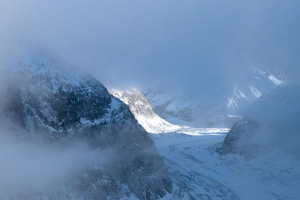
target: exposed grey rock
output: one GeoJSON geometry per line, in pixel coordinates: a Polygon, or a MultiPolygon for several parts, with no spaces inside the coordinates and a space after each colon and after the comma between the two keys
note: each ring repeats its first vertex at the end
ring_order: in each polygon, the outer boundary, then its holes
{"type": "MultiPolygon", "coordinates": [[[[78,199],[104,199],[111,198],[116,199],[134,194],[138,199],[157,199],[172,191],[172,182],[162,158],[157,152],[153,142],[144,129],[137,122],[134,116],[123,102],[110,95],[105,87],[98,81],[91,76],[46,53],[33,53],[29,60],[10,67],[3,71],[1,81],[3,91],[1,101],[1,112],[7,120],[14,123],[15,133],[19,138],[40,142],[41,137],[43,142],[54,143],[61,147],[70,146],[76,141],[86,141],[92,148],[104,150],[111,149],[115,152],[115,159],[97,168],[89,168],[72,178],[66,183],[62,183],[61,187],[53,192],[41,192],[53,199],[71,199],[73,194],[78,199]],[[70,188],[72,195],[63,190],[63,188],[70,188]]],[[[38,197],[38,193],[32,197],[38,197]]]]}
{"type": "Polygon", "coordinates": [[[242,119],[236,123],[230,130],[227,135],[223,143],[222,148],[224,154],[233,153],[233,154],[237,153],[244,156],[246,160],[248,160],[258,155],[263,151],[265,150],[263,146],[257,143],[257,144],[253,143],[253,139],[255,131],[258,131],[260,125],[256,122],[252,120],[246,119],[242,119]]]}
{"type": "Polygon", "coordinates": [[[251,105],[244,114],[244,117],[233,126],[225,138],[222,149],[225,154],[230,153],[238,153],[248,159],[249,159],[267,152],[276,151],[285,152],[300,157],[299,152],[299,147],[300,137],[299,133],[300,127],[300,87],[296,85],[286,85],[288,86],[281,85],[269,93],[264,95],[251,105]]]}

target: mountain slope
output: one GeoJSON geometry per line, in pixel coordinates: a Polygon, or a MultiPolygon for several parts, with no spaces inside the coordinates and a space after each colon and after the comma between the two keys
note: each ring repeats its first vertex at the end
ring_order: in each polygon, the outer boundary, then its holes
{"type": "Polygon", "coordinates": [[[221,104],[207,103],[199,103],[196,99],[190,98],[184,95],[184,93],[178,90],[172,91],[161,89],[149,89],[143,92],[152,107],[154,112],[167,121],[174,124],[187,125],[193,127],[209,128],[214,127],[230,127],[234,120],[227,115],[226,105],[225,103],[221,104]]]}
{"type": "Polygon", "coordinates": [[[134,115],[137,120],[145,129],[153,138],[157,138],[152,134],[167,133],[182,133],[190,135],[197,135],[202,133],[206,133],[225,132],[229,130],[225,128],[196,128],[185,126],[174,125],[164,120],[154,113],[149,103],[145,97],[141,92],[136,89],[132,89],[124,91],[116,90],[110,90],[109,92],[116,97],[128,105],[131,111],[134,115]]]}
{"type": "MultiPolygon", "coordinates": [[[[72,145],[77,141],[85,141],[93,149],[102,152],[115,152],[108,155],[112,157],[108,163],[87,166],[82,173],[74,175],[72,179],[63,183],[63,187],[57,188],[55,194],[47,192],[47,188],[27,195],[27,199],[41,198],[45,195],[53,199],[70,199],[69,197],[74,196],[78,199],[119,199],[133,194],[140,199],[157,199],[172,191],[172,182],[162,159],[157,152],[153,142],[144,129],[139,125],[127,106],[116,98],[110,95],[105,87],[98,81],[91,76],[69,65],[59,58],[47,52],[36,51],[26,56],[22,61],[4,68],[1,74],[1,113],[4,119],[12,124],[10,134],[18,138],[38,143],[58,144],[58,148],[65,148],[72,145]]],[[[20,191],[16,191],[15,195],[19,195],[20,191]]],[[[2,129],[8,130],[6,127],[2,129]]]]}
{"type": "Polygon", "coordinates": [[[173,132],[179,129],[181,127],[169,123],[158,116],[153,112],[151,106],[147,100],[141,92],[135,89],[131,89],[133,90],[122,91],[116,90],[110,90],[109,92],[114,96],[122,101],[127,105],[128,105],[131,111],[135,116],[139,123],[144,127],[147,132],[152,133],[156,133],[173,132]]]}
{"type": "Polygon", "coordinates": [[[220,84],[224,85],[225,89],[217,93],[213,99],[202,101],[202,96],[206,96],[207,91],[193,95],[197,97],[190,97],[178,88],[174,90],[171,90],[163,88],[153,88],[143,91],[143,93],[148,100],[156,114],[165,120],[173,124],[186,125],[193,127],[225,127],[230,128],[240,117],[242,112],[261,95],[270,91],[282,83],[289,80],[279,71],[276,73],[271,73],[270,71],[252,67],[252,73],[242,79],[232,78],[228,81],[224,80],[220,80],[220,84]]]}
{"type": "Polygon", "coordinates": [[[238,153],[248,159],[261,155],[263,153],[277,151],[293,154],[299,158],[299,149],[298,145],[300,141],[300,137],[299,133],[300,129],[300,122],[299,118],[300,114],[300,86],[294,85],[288,86],[281,86],[272,91],[268,94],[266,94],[261,97],[248,108],[245,112],[242,119],[235,124],[229,132],[224,141],[222,149],[223,148],[224,153],[238,153]]]}

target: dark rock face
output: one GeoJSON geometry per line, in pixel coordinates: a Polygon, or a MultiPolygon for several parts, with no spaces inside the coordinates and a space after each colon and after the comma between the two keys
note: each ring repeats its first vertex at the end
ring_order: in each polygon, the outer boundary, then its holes
{"type": "MultiPolygon", "coordinates": [[[[18,125],[16,133],[19,137],[30,139],[42,138],[50,143],[57,143],[62,146],[71,145],[75,141],[85,140],[93,149],[113,149],[116,159],[96,169],[86,169],[85,174],[79,174],[63,186],[70,188],[72,194],[76,194],[76,198],[85,199],[105,199],[109,198],[118,199],[132,193],[140,199],[157,199],[172,191],[172,182],[162,158],[158,154],[152,140],[144,129],[139,125],[127,106],[116,98],[110,95],[105,87],[98,81],[91,76],[69,66],[62,61],[58,61],[47,54],[39,53],[33,55],[28,63],[21,63],[6,70],[1,82],[3,94],[1,99],[2,113],[6,118],[18,125]]],[[[56,199],[71,199],[70,192],[62,190],[49,197],[56,199]]]]}
{"type": "Polygon", "coordinates": [[[226,136],[222,146],[223,153],[227,154],[232,153],[237,153],[244,156],[246,160],[248,160],[258,155],[263,151],[263,146],[256,144],[253,143],[253,134],[254,132],[259,130],[259,126],[260,127],[258,123],[252,120],[246,119],[242,119],[236,123],[230,130],[226,136]]]}

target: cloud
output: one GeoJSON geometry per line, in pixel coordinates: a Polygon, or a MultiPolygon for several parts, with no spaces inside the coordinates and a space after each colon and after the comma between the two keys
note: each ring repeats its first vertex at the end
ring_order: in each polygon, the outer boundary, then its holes
{"type": "Polygon", "coordinates": [[[57,184],[61,184],[69,176],[83,168],[82,163],[83,159],[82,155],[87,153],[87,147],[79,144],[72,147],[60,150],[53,145],[40,145],[27,142],[23,142],[6,139],[4,139],[2,134],[1,138],[0,157],[1,161],[0,172],[0,193],[3,195],[12,192],[17,192],[35,189],[39,189],[41,190],[54,187],[57,184]]]}
{"type": "Polygon", "coordinates": [[[21,194],[30,194],[34,191],[50,191],[53,189],[61,189],[65,184],[69,183],[73,178],[85,173],[85,169],[90,169],[96,166],[99,168],[116,158],[113,149],[103,150],[90,148],[84,141],[77,142],[71,145],[64,146],[54,143],[49,143],[32,138],[28,140],[14,137],[15,132],[9,132],[7,128],[4,133],[1,129],[0,136],[0,158],[1,162],[0,171],[0,195],[2,196],[21,194]]]}
{"type": "Polygon", "coordinates": [[[28,0],[30,1],[5,1],[1,3],[0,13],[0,24],[2,31],[0,35],[1,47],[0,54],[7,58],[8,52],[13,52],[23,44],[35,44],[46,46],[64,57],[67,61],[84,69],[92,74],[107,86],[112,87],[124,88],[132,86],[143,88],[158,84],[182,88],[187,92],[193,94],[197,93],[209,95],[224,89],[224,85],[228,84],[230,78],[243,77],[247,72],[244,66],[250,66],[254,64],[265,65],[271,68],[283,68],[295,81],[300,73],[300,60],[298,55],[300,44],[298,37],[300,33],[300,5],[300,1],[289,1],[273,0],[261,1],[257,0],[240,2],[235,0],[225,1],[153,1],[149,2],[123,1],[47,1],[28,0]]]}

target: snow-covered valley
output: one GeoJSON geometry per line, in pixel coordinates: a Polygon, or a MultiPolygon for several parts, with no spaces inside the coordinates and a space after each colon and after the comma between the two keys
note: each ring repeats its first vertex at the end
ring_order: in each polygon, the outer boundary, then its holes
{"type": "Polygon", "coordinates": [[[206,133],[205,132],[190,135],[179,133],[155,134],[151,135],[154,141],[159,154],[163,156],[175,185],[172,194],[162,199],[234,199],[249,200],[258,199],[263,200],[298,199],[300,194],[300,162],[295,160],[292,156],[275,152],[269,154],[262,157],[258,157],[247,162],[243,156],[238,156],[233,154],[223,155],[221,147],[227,132],[222,132],[206,133]]]}
{"type": "MultiPolygon", "coordinates": [[[[271,200],[290,199],[299,199],[300,191],[300,160],[293,154],[288,153],[281,148],[270,149],[262,152],[256,149],[257,140],[252,146],[244,147],[256,153],[256,155],[250,158],[243,154],[242,150],[235,152],[224,152],[224,141],[235,141],[235,136],[241,142],[237,144],[248,144],[250,139],[243,135],[252,131],[251,127],[242,119],[236,125],[241,129],[215,128],[195,128],[187,126],[174,125],[164,120],[154,113],[151,106],[142,93],[137,90],[119,91],[115,90],[109,92],[127,104],[137,120],[147,131],[154,142],[159,154],[163,157],[173,181],[173,190],[171,194],[167,194],[163,199],[223,199],[221,200],[232,199],[250,200],[257,199],[271,200]],[[227,139],[227,135],[232,136],[227,139]],[[229,130],[233,133],[228,134],[229,130]]],[[[287,118],[290,123],[286,123],[287,128],[281,127],[281,130],[294,130],[293,127],[298,127],[298,121],[294,115],[299,110],[296,102],[300,92],[298,87],[294,86],[290,87],[281,87],[259,99],[259,101],[249,108],[259,115],[262,107],[273,112],[264,112],[264,118],[274,122],[273,117],[285,113],[287,118]],[[277,112],[276,107],[285,107],[284,111],[277,112]],[[264,101],[270,102],[268,107],[264,101]],[[260,105],[262,100],[264,105],[260,105]]],[[[274,117],[278,119],[283,122],[283,118],[274,117]]],[[[270,137],[269,140],[275,139],[276,133],[274,137],[270,137]]],[[[294,137],[295,142],[299,137],[294,137]]],[[[235,144],[229,143],[230,147],[235,144]]],[[[257,115],[253,118],[258,119],[257,115]]],[[[287,139],[290,136],[286,134],[287,139]]]]}
{"type": "MultiPolygon", "coordinates": [[[[158,115],[149,102],[161,98],[159,94],[148,101],[144,94],[136,89],[123,91],[117,90],[108,90],[97,80],[87,74],[51,57],[53,55],[40,52],[27,61],[7,69],[7,77],[2,79],[3,93],[2,97],[3,115],[1,127],[5,134],[12,124],[18,131],[11,131],[17,139],[24,138],[28,143],[28,148],[37,151],[42,149],[31,145],[39,141],[59,145],[63,148],[70,148],[70,154],[58,152],[58,154],[67,155],[58,160],[48,161],[48,152],[41,156],[40,162],[31,151],[18,150],[10,155],[18,161],[7,159],[6,151],[13,152],[17,147],[4,140],[0,156],[0,160],[4,162],[0,175],[0,197],[16,199],[29,199],[33,200],[68,199],[91,199],[154,200],[158,199],[171,200],[216,200],[246,200],[261,199],[265,200],[299,199],[300,177],[299,140],[300,120],[300,87],[296,85],[288,85],[280,84],[274,89],[267,90],[254,100],[241,118],[236,117],[234,127],[228,127],[229,113],[220,107],[209,107],[200,118],[204,124],[195,128],[189,124],[173,124],[158,115]],[[38,181],[34,181],[30,175],[21,188],[25,193],[18,188],[12,187],[19,180],[10,178],[20,171],[19,177],[29,174],[24,169],[32,159],[36,164],[36,169],[44,169],[44,157],[47,162],[58,163],[70,155],[74,157],[74,163],[68,164],[60,174],[75,171],[71,178],[60,181],[61,185],[56,184],[56,179],[50,182],[55,185],[54,192],[47,186],[34,193],[26,188],[36,189],[45,180],[50,180],[48,171],[38,171],[38,181]],[[73,141],[86,142],[87,150],[77,147],[73,141]],[[79,172],[72,168],[86,162],[79,172]],[[78,158],[78,150],[85,159],[78,158]],[[90,160],[85,160],[96,152],[90,160]],[[3,122],[9,122],[6,128],[3,122]],[[6,188],[12,190],[9,195],[6,188]],[[35,183],[28,185],[26,181],[35,183]],[[211,116],[205,118],[208,112],[211,116]],[[205,126],[205,122],[212,122],[205,126]],[[12,183],[7,185],[7,180],[12,183]]],[[[191,104],[187,106],[183,103],[176,113],[180,116],[181,110],[196,109],[199,105],[191,104]]],[[[246,98],[246,94],[235,88],[235,92],[239,91],[240,97],[236,93],[235,104],[239,105],[237,99],[246,98]]],[[[170,105],[174,105],[182,97],[177,97],[170,105]]],[[[186,116],[193,117],[193,113],[186,112],[186,116]]],[[[28,167],[28,171],[34,175],[32,167],[28,167]]],[[[249,88],[257,93],[260,91],[249,88]]],[[[279,82],[272,77],[274,82],[279,82]]]]}

